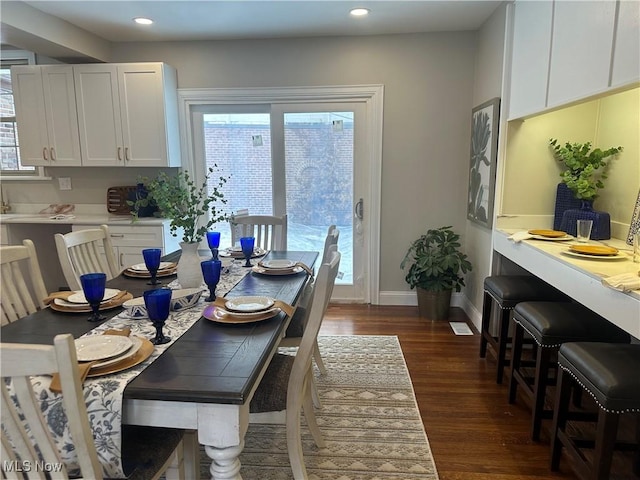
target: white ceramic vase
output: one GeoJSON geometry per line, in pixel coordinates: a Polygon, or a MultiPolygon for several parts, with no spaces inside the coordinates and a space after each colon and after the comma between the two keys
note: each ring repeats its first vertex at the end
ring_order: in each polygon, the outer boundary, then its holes
{"type": "Polygon", "coordinates": [[[195,242],[196,243],[181,242],[180,245],[182,251],[177,268],[177,278],[182,288],[199,288],[203,282],[203,278],[201,268],[201,259],[198,254],[198,249],[199,243],[195,242]]]}

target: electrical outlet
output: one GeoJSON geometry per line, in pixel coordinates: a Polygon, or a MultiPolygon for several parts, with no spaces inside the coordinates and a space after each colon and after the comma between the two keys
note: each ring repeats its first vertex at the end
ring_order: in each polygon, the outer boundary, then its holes
{"type": "Polygon", "coordinates": [[[60,177],[58,178],[59,184],[59,188],[61,191],[64,190],[72,190],[71,179],[70,177],[60,177]]]}

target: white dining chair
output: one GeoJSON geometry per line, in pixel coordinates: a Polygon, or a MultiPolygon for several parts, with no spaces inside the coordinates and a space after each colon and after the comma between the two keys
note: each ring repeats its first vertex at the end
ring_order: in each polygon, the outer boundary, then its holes
{"type": "Polygon", "coordinates": [[[287,250],[287,215],[280,216],[260,215],[232,215],[229,220],[233,246],[242,237],[246,237],[251,236],[255,237],[255,246],[267,250],[278,250],[282,251],[287,250]]]}
{"type": "Polygon", "coordinates": [[[306,423],[318,448],[324,447],[324,441],[315,417],[311,390],[312,368],[312,355],[320,326],[332,293],[339,267],[341,255],[333,246],[328,262],[321,265],[318,272],[312,298],[309,305],[310,312],[302,340],[295,356],[279,353],[275,355],[265,373],[250,403],[250,422],[259,423],[286,423],[287,447],[291,467],[296,480],[306,479],[307,475],[303,455],[301,436],[301,410],[304,410],[306,423]]]}
{"type": "Polygon", "coordinates": [[[0,247],[0,263],[1,285],[0,296],[1,324],[4,325],[19,319],[45,307],[43,300],[47,297],[47,293],[33,242],[25,238],[23,245],[5,246],[0,247]]]}
{"type": "MultiPolygon", "coordinates": [[[[54,441],[47,420],[40,412],[40,400],[34,393],[31,376],[59,374],[62,391],[61,415],[65,416],[76,452],[82,478],[89,480],[99,480],[103,478],[103,473],[94,442],[80,379],[74,337],[70,334],[56,335],[53,345],[43,345],[0,343],[2,403],[2,478],[13,480],[23,479],[22,473],[16,467],[20,462],[32,465],[42,461],[49,465],[60,465],[62,469],[55,478],[68,479],[69,475],[54,441]],[[3,379],[10,379],[11,389],[3,379]]],[[[122,455],[128,464],[136,466],[134,473],[136,479],[157,479],[164,473],[170,478],[184,478],[181,430],[157,429],[149,427],[136,427],[136,438],[129,442],[123,437],[122,445],[131,445],[122,455]]],[[[32,476],[28,478],[45,478],[44,473],[41,477],[32,476]]]]}
{"type": "Polygon", "coordinates": [[[111,241],[107,224],[97,228],[74,231],[66,234],[55,234],[56,247],[61,267],[66,281],[71,290],[81,290],[80,276],[86,273],[105,272],[108,280],[118,276],[120,272],[111,241]]]}

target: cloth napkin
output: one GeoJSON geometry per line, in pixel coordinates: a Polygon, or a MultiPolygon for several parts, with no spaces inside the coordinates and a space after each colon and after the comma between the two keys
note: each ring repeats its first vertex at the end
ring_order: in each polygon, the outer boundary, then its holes
{"type": "Polygon", "coordinates": [[[602,279],[602,284],[609,287],[623,292],[627,292],[635,290],[640,289],[640,271],[638,274],[630,273],[625,273],[605,278],[602,279]]]}
{"type": "MultiPolygon", "coordinates": [[[[77,366],[79,374],[81,381],[81,383],[85,381],[90,370],[97,361],[91,362],[79,362],[77,366]]],[[[60,377],[58,373],[55,373],[52,377],[50,385],[50,390],[55,393],[61,393],[62,389],[60,381],[60,377]]],[[[121,330],[114,329],[103,332],[104,335],[112,335],[129,336],[131,331],[128,327],[121,330]]]]}
{"type": "Polygon", "coordinates": [[[520,241],[532,238],[533,238],[533,235],[528,233],[527,231],[521,231],[513,234],[508,237],[507,238],[517,243],[522,242],[520,241]]]}

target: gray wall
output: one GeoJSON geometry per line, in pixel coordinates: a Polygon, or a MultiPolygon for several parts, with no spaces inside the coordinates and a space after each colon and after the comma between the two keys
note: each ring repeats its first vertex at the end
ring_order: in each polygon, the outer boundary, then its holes
{"type": "MultiPolygon", "coordinates": [[[[469,148],[470,114],[474,101],[474,68],[477,40],[474,32],[357,37],[200,42],[136,43],[114,44],[112,51],[112,62],[165,61],[177,69],[179,88],[214,87],[256,87],[385,84],[383,149],[380,284],[384,302],[399,303],[415,301],[415,293],[409,291],[399,266],[408,244],[428,228],[451,225],[460,233],[465,233],[469,148]]],[[[12,202],[19,202],[21,198],[38,198],[39,203],[103,203],[108,186],[131,184],[139,172],[92,168],[87,170],[65,169],[64,175],[73,177],[74,191],[60,192],[55,184],[9,186],[12,202]]],[[[491,255],[489,250],[475,254],[478,258],[491,255]]]]}

